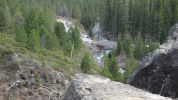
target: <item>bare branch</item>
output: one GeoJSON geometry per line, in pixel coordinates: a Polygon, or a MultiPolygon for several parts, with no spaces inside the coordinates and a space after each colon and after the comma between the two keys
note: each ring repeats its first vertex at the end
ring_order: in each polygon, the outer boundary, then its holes
{"type": "Polygon", "coordinates": [[[169,79],[170,75],[168,75],[165,79],[162,85],[161,89],[159,93],[160,96],[162,92],[162,91],[167,84],[168,84],[167,80],[169,79]]]}
{"type": "Polygon", "coordinates": [[[8,93],[6,92],[17,84],[21,82],[21,81],[18,80],[16,81],[8,88],[7,88],[5,93],[8,93]]]}

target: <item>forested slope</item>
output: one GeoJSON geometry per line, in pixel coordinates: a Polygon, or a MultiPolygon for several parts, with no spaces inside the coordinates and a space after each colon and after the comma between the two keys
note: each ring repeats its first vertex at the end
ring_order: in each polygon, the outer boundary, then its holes
{"type": "Polygon", "coordinates": [[[63,0],[59,1],[59,5],[60,4],[62,9],[56,9],[56,13],[62,16],[67,16],[72,17],[78,19],[84,24],[87,29],[90,29],[96,20],[98,20],[102,23],[103,31],[107,32],[111,32],[113,34],[117,37],[118,34],[130,33],[133,37],[134,36],[139,33],[140,33],[145,37],[143,38],[151,37],[156,40],[162,42],[164,41],[168,34],[169,28],[173,25],[178,21],[178,1],[174,0],[84,0],[63,0]]]}
{"type": "Polygon", "coordinates": [[[178,20],[178,1],[174,0],[0,0],[0,29],[1,33],[6,33],[15,37],[19,47],[23,47],[33,52],[37,52],[42,49],[57,51],[59,50],[63,52],[65,56],[69,57],[71,52],[71,48],[74,43],[74,52],[79,52],[82,46],[81,41],[79,37],[78,25],[76,22],[75,28],[72,28],[70,32],[66,32],[62,23],[56,23],[56,16],[70,17],[71,18],[77,19],[77,22],[82,23],[87,31],[91,34],[91,29],[94,25],[95,21],[101,23],[102,31],[104,33],[109,34],[109,33],[113,36],[115,40],[118,40],[118,45],[117,50],[112,51],[112,56],[117,56],[123,53],[127,55],[129,59],[127,64],[129,67],[129,62],[134,61],[134,59],[139,60],[149,52],[155,49],[159,43],[163,43],[166,39],[170,26],[174,25],[178,20]]]}
{"type": "Polygon", "coordinates": [[[56,21],[58,15],[56,13],[59,8],[62,1],[40,0],[0,0],[0,37],[1,35],[0,44],[1,48],[0,52],[1,58],[0,62],[3,66],[4,62],[4,56],[9,54],[16,54],[16,53],[24,55],[29,59],[27,60],[39,60],[44,65],[42,66],[47,66],[56,70],[69,73],[70,74],[80,72],[80,64],[85,52],[89,52],[83,47],[80,35],[80,28],[79,30],[80,25],[78,21],[75,21],[74,26],[75,27],[71,27],[66,33],[64,24],[56,21]]]}

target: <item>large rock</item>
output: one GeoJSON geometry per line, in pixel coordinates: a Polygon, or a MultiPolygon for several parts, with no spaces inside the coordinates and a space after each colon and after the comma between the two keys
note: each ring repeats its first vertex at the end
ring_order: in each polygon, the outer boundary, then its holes
{"type": "Polygon", "coordinates": [[[62,100],[171,100],[171,99],[159,96],[159,95],[152,94],[148,92],[135,88],[129,85],[120,83],[118,82],[110,81],[109,79],[99,76],[93,75],[79,74],[75,76],[75,78],[71,81],[70,85],[66,91],[62,100]]]}
{"type": "Polygon", "coordinates": [[[171,29],[170,33],[170,37],[169,35],[167,42],[163,44],[157,49],[144,58],[139,68],[128,81],[130,84],[142,89],[147,90],[153,93],[159,94],[165,96],[173,98],[178,98],[178,24],[177,24],[171,29]]]}

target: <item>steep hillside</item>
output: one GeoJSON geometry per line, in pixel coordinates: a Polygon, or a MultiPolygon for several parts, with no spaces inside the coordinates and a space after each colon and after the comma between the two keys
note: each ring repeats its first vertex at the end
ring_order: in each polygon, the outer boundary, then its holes
{"type": "Polygon", "coordinates": [[[70,58],[65,56],[62,51],[57,51],[53,52],[43,49],[35,53],[30,51],[25,48],[21,47],[19,47],[19,44],[15,41],[14,36],[0,33],[0,85],[1,83],[0,90],[0,100],[19,100],[23,99],[38,100],[49,100],[49,98],[57,100],[59,100],[65,89],[68,84],[68,82],[72,77],[75,73],[79,73],[80,69],[78,59],[74,60],[70,58]]]}
{"type": "Polygon", "coordinates": [[[166,43],[162,44],[159,48],[152,52],[147,55],[143,60],[138,69],[128,81],[130,84],[139,88],[147,90],[153,93],[156,93],[165,96],[174,98],[178,98],[178,76],[177,78],[178,72],[178,30],[178,24],[177,24],[175,25],[174,25],[170,32],[170,34],[166,43]]]}

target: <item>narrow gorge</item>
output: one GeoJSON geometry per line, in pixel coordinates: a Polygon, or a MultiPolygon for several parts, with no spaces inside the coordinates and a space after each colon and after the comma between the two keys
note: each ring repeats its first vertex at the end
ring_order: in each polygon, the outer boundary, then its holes
{"type": "MultiPolygon", "coordinates": [[[[177,42],[178,32],[178,24],[177,24],[170,30],[170,34],[166,43],[162,44],[159,48],[150,53],[146,56],[143,59],[140,64],[140,66],[132,76],[132,77],[127,80],[127,83],[136,87],[150,92],[156,94],[161,95],[166,97],[177,98],[178,96],[178,87],[177,82],[178,84],[178,79],[176,76],[178,73],[178,68],[177,70],[178,63],[177,58],[178,60],[178,46],[177,42]]],[[[81,31],[81,37],[83,41],[84,44],[89,47],[92,48],[93,57],[100,66],[103,66],[103,60],[104,54],[108,54],[111,50],[115,48],[116,46],[113,41],[107,40],[101,32],[100,28],[99,23],[96,23],[94,29],[93,27],[93,32],[95,36],[94,39],[90,38],[85,31],[81,31]],[[96,49],[98,48],[98,46],[103,48],[96,49]],[[109,44],[113,44],[109,46],[106,45],[109,44]]],[[[66,21],[60,21],[64,23],[64,26],[67,22],[73,23],[65,19],[66,21]]],[[[74,90],[70,90],[74,92],[76,91],[74,90]]],[[[64,20],[64,19],[60,19],[60,20],[64,20]]],[[[79,77],[83,77],[82,75],[79,77]]]]}
{"type": "MultiPolygon", "coordinates": [[[[100,23],[98,22],[97,21],[92,29],[92,34],[94,34],[93,38],[88,35],[89,33],[82,27],[80,27],[80,35],[82,36],[80,36],[84,45],[89,49],[91,49],[88,51],[91,51],[93,57],[99,66],[102,67],[104,66],[104,59],[103,57],[111,52],[112,49],[116,49],[117,47],[117,42],[111,39],[107,39],[106,36],[106,34],[102,33],[100,23]]],[[[57,20],[57,22],[62,22],[64,24],[66,32],[67,31],[68,31],[70,27],[74,27],[75,21],[69,18],[67,18],[59,16],[57,20]]]]}

